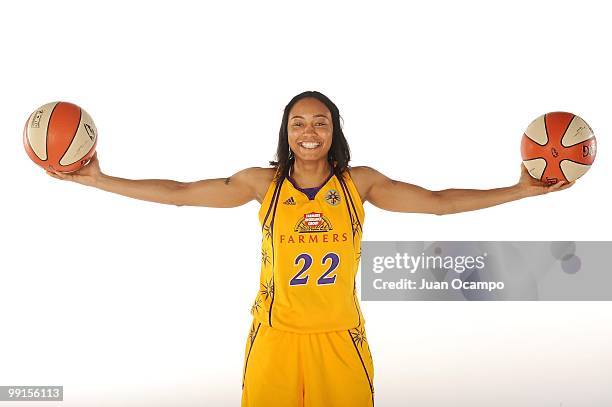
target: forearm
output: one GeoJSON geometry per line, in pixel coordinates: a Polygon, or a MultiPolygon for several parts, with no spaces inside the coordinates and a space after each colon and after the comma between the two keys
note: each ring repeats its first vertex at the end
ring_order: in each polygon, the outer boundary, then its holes
{"type": "Polygon", "coordinates": [[[530,196],[524,188],[520,188],[517,184],[513,186],[486,190],[468,189],[448,189],[435,192],[439,199],[440,205],[440,214],[449,214],[470,211],[489,207],[520,199],[530,196]]]}
{"type": "Polygon", "coordinates": [[[178,205],[177,200],[178,192],[185,184],[181,182],[171,180],[155,179],[132,180],[101,174],[92,186],[102,190],[122,195],[131,198],[159,203],[165,204],[178,205]]]}

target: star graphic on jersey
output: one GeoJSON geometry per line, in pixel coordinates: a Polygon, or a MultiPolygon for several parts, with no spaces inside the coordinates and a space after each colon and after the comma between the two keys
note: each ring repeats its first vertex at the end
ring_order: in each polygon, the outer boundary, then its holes
{"type": "Polygon", "coordinates": [[[263,229],[264,231],[264,237],[265,239],[269,239],[271,236],[270,226],[268,225],[264,225],[263,229]]]}
{"type": "Polygon", "coordinates": [[[329,204],[336,206],[340,201],[340,196],[338,192],[334,190],[330,190],[326,196],[325,198],[329,204]]]}
{"type": "Polygon", "coordinates": [[[365,330],[366,329],[357,327],[356,329],[350,330],[350,334],[354,343],[359,346],[362,347],[363,343],[367,342],[366,341],[365,330]]]}
{"type": "Polygon", "coordinates": [[[257,297],[254,302],[253,306],[251,308],[251,314],[256,314],[254,313],[258,312],[261,307],[261,300],[257,297]]]}
{"type": "Polygon", "coordinates": [[[265,296],[266,301],[269,297],[273,297],[274,293],[274,286],[273,279],[269,279],[271,280],[268,282],[261,283],[262,289],[260,292],[262,296],[265,296]]]}
{"type": "Polygon", "coordinates": [[[269,256],[266,250],[264,249],[263,248],[261,253],[262,257],[262,262],[264,266],[264,268],[268,264],[270,260],[269,256]]]}

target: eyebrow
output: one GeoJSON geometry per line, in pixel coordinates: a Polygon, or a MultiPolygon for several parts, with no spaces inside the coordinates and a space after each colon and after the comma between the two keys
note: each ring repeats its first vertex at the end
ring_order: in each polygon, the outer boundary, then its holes
{"type": "MultiPolygon", "coordinates": [[[[328,117],[326,115],[322,114],[316,114],[312,116],[315,117],[322,117],[327,119],[328,117]]],[[[292,117],[291,118],[291,119],[298,118],[304,119],[304,117],[297,115],[292,117]]]]}

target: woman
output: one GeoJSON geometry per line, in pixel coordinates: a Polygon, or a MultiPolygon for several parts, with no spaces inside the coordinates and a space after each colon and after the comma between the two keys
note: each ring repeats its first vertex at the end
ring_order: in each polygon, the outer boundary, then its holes
{"type": "Polygon", "coordinates": [[[453,189],[433,191],[392,179],[369,167],[349,167],[350,151],[341,128],[339,109],[322,93],[309,91],[295,96],[285,108],[280,129],[276,161],[270,163],[272,168],[247,168],[225,179],[210,179],[187,183],[168,180],[129,180],[102,174],[96,155],[83,169],[71,174],[47,173],[52,176],[138,199],[180,206],[235,207],[255,199],[261,203],[259,217],[262,228],[262,250],[260,286],[252,307],[253,321],[246,344],[243,377],[242,406],[369,406],[374,405],[373,366],[355,287],[364,217],[363,203],[367,201],[378,207],[389,211],[427,213],[440,215],[474,210],[570,187],[573,183],[563,183],[547,186],[529,176],[523,165],[519,181],[515,186],[486,190],[453,189]]]}

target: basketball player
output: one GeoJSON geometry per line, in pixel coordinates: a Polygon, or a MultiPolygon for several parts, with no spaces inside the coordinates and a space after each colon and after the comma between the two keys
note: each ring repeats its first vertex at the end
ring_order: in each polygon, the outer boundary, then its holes
{"type": "Polygon", "coordinates": [[[307,406],[351,407],[374,406],[373,363],[365,332],[365,324],[355,290],[355,276],[357,272],[364,219],[363,203],[367,201],[379,208],[391,211],[425,213],[441,215],[480,209],[530,196],[566,189],[574,183],[560,182],[550,187],[532,178],[523,165],[519,182],[513,186],[488,190],[456,189],[432,191],[387,177],[371,167],[349,167],[349,148],[340,125],[340,115],[337,106],[321,93],[308,91],[296,96],[285,107],[278,140],[277,161],[271,162],[272,168],[247,168],[229,177],[189,182],[166,180],[132,180],[113,177],[102,173],[96,155],[83,169],[71,174],[47,173],[52,176],[138,199],[180,206],[236,207],[255,199],[262,204],[259,213],[262,235],[260,284],[251,309],[253,317],[246,344],[242,386],[242,406],[269,407],[307,406]]]}

